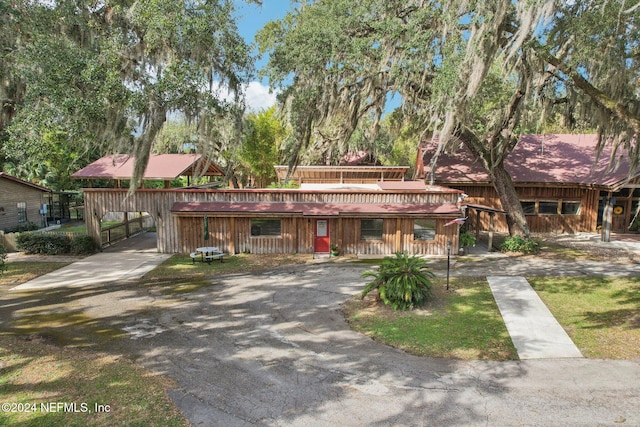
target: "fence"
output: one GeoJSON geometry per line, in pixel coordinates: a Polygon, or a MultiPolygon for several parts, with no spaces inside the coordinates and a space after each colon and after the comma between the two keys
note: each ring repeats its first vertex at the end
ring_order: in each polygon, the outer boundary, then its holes
{"type": "Polygon", "coordinates": [[[112,225],[101,230],[101,235],[102,245],[105,246],[112,244],[118,241],[135,235],[148,230],[154,227],[155,223],[152,217],[148,215],[142,215],[119,224],[112,225]]]}
{"type": "MultiPolygon", "coordinates": [[[[107,246],[125,238],[127,238],[151,229],[156,225],[151,215],[145,214],[129,220],[125,222],[107,227],[102,230],[102,242],[103,246],[107,246]]],[[[0,230],[0,242],[5,248],[7,252],[18,252],[16,238],[21,233],[5,233],[0,230]]],[[[48,230],[36,230],[35,233],[39,231],[65,235],[71,238],[81,235],[86,235],[86,233],[80,232],[65,232],[58,229],[48,230]]]]}

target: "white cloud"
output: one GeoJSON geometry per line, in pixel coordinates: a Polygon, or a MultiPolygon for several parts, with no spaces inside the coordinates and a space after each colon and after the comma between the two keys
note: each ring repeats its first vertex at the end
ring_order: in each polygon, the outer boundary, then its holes
{"type": "Polygon", "coordinates": [[[245,94],[247,109],[254,112],[269,108],[274,105],[276,102],[277,91],[270,91],[270,88],[256,81],[254,81],[249,83],[245,89],[245,94]]]}

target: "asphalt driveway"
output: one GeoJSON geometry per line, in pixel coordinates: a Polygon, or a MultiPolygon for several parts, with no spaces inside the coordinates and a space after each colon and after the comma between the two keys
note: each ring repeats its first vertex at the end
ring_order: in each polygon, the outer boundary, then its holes
{"type": "MultiPolygon", "coordinates": [[[[351,331],[342,314],[341,303],[361,291],[364,282],[359,274],[368,267],[354,264],[325,262],[277,269],[267,272],[219,276],[208,286],[186,293],[171,292],[171,283],[140,287],[128,280],[10,291],[0,294],[0,326],[7,328],[24,313],[59,313],[64,310],[82,313],[85,322],[63,332],[69,335],[82,328],[111,328],[127,332],[128,338],[102,342],[100,348],[126,355],[147,367],[176,381],[170,395],[194,426],[462,426],[555,426],[640,425],[640,361],[617,361],[578,359],[552,359],[506,362],[462,361],[416,357],[377,343],[367,337],[351,331]]],[[[458,262],[453,268],[453,275],[477,275],[496,269],[502,274],[522,274],[536,269],[543,273],[554,269],[571,274],[638,274],[638,264],[583,264],[533,260],[496,259],[488,265],[481,261],[458,262]]]]}
{"type": "Polygon", "coordinates": [[[640,363],[636,361],[612,361],[579,359],[514,362],[471,362],[415,357],[377,343],[349,329],[342,315],[340,304],[362,289],[361,266],[326,263],[279,269],[263,274],[244,274],[222,277],[212,286],[183,297],[183,301],[153,316],[135,317],[130,323],[158,333],[127,341],[126,350],[147,367],[175,379],[178,387],[169,393],[194,426],[238,426],[261,425],[284,426],[357,426],[370,425],[419,426],[484,425],[499,426],[532,425],[545,426],[640,425],[640,363]]]}

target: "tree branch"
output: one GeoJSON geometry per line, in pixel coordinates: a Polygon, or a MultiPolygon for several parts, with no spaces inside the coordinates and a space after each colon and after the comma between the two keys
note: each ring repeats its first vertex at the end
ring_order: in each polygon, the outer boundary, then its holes
{"type": "Polygon", "coordinates": [[[578,88],[598,104],[629,125],[634,131],[636,135],[640,135],[640,118],[635,116],[632,112],[627,109],[624,104],[613,99],[602,91],[595,87],[575,70],[565,64],[559,59],[548,53],[544,52],[542,48],[537,48],[536,52],[542,59],[568,76],[576,87],[578,88]]]}

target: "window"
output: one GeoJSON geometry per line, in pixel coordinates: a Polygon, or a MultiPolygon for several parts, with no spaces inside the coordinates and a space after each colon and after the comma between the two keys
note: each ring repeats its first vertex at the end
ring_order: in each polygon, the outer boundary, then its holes
{"type": "Polygon", "coordinates": [[[433,219],[415,219],[414,222],[414,240],[434,240],[436,233],[436,221],[433,219]]]}
{"type": "Polygon", "coordinates": [[[280,219],[251,219],[251,236],[281,236],[281,223],[280,219]]]}
{"type": "Polygon", "coordinates": [[[360,240],[381,240],[383,232],[383,219],[362,219],[360,223],[360,240]]]}
{"type": "Polygon", "coordinates": [[[536,205],[535,201],[522,201],[521,204],[525,215],[535,215],[536,213],[535,205],[536,205]]]}
{"type": "Polygon", "coordinates": [[[554,215],[558,213],[558,202],[556,201],[540,201],[538,207],[538,214],[543,215],[554,215]]]}
{"type": "Polygon", "coordinates": [[[26,202],[18,202],[17,205],[18,223],[22,223],[27,222],[27,215],[26,202]]]}
{"type": "Polygon", "coordinates": [[[562,202],[561,210],[561,214],[564,215],[579,215],[581,211],[581,202],[577,201],[570,201],[568,202],[562,202]]]}

